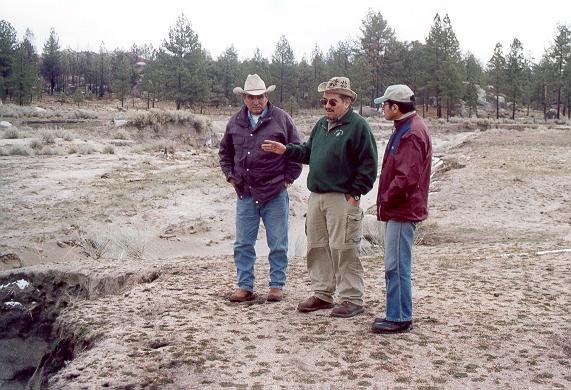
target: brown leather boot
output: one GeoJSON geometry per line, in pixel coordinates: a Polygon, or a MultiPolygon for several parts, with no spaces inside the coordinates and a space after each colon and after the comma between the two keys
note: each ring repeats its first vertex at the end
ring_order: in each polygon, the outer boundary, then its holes
{"type": "Polygon", "coordinates": [[[277,302],[282,301],[284,296],[283,294],[283,290],[280,288],[270,288],[270,290],[267,297],[267,301],[270,302],[277,302]]]}
{"type": "Polygon", "coordinates": [[[301,312],[310,312],[325,309],[329,309],[334,307],[334,304],[323,300],[317,297],[313,296],[298,304],[297,310],[301,312]]]}
{"type": "Polygon", "coordinates": [[[229,297],[229,301],[234,302],[242,302],[251,301],[255,298],[253,292],[246,290],[242,289],[238,289],[229,297]]]}
{"type": "Polygon", "coordinates": [[[331,316],[335,317],[339,317],[346,318],[352,317],[363,312],[364,310],[363,306],[360,306],[356,304],[352,303],[348,301],[345,301],[335,307],[331,312],[331,316]]]}

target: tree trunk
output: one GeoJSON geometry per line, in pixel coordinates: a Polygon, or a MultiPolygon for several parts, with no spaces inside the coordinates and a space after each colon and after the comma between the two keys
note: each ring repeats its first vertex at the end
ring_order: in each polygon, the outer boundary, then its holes
{"type": "Polygon", "coordinates": [[[543,106],[544,120],[547,121],[547,87],[548,86],[544,85],[544,93],[543,106]]]}
{"type": "Polygon", "coordinates": [[[560,119],[560,114],[561,96],[561,88],[560,84],[558,88],[557,105],[557,113],[556,118],[559,119],[560,119]]]}

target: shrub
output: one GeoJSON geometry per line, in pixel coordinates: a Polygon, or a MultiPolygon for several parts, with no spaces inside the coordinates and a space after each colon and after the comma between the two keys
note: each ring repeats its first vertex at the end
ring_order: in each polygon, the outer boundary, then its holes
{"type": "Polygon", "coordinates": [[[20,135],[17,129],[15,128],[10,128],[6,130],[5,129],[3,136],[4,139],[16,139],[20,138],[20,135]]]}
{"type": "Polygon", "coordinates": [[[207,126],[203,119],[197,118],[193,121],[193,126],[197,134],[199,134],[203,132],[205,130],[207,126]]]}
{"type": "Polygon", "coordinates": [[[139,129],[152,128],[157,131],[166,125],[173,124],[190,124],[194,125],[195,121],[194,115],[192,113],[181,111],[168,111],[156,109],[152,109],[144,112],[136,112],[131,119],[128,119],[128,125],[139,129]]]}
{"type": "Polygon", "coordinates": [[[67,150],[68,155],[69,154],[76,154],[78,152],[77,148],[75,144],[70,144],[67,150]]]}
{"type": "Polygon", "coordinates": [[[22,145],[15,145],[11,147],[8,152],[9,155],[14,155],[27,156],[31,154],[29,149],[26,146],[22,145]]]}
{"type": "Polygon", "coordinates": [[[114,154],[114,147],[111,145],[106,145],[103,149],[102,153],[107,154],[114,154]]]}
{"type": "Polygon", "coordinates": [[[66,141],[72,141],[75,137],[75,135],[74,134],[69,132],[65,132],[62,138],[66,141]]]}
{"type": "Polygon", "coordinates": [[[117,131],[114,137],[116,139],[126,140],[129,139],[129,135],[125,130],[121,129],[117,131]]]}
{"type": "Polygon", "coordinates": [[[36,151],[36,154],[39,155],[44,155],[51,156],[60,154],[58,150],[55,148],[46,145],[42,147],[41,150],[36,151]]]}
{"type": "Polygon", "coordinates": [[[98,118],[97,114],[91,111],[81,109],[74,112],[73,116],[78,119],[96,119],[98,118]]]}
{"type": "Polygon", "coordinates": [[[40,140],[36,139],[32,139],[32,140],[29,145],[32,149],[37,150],[41,149],[43,145],[43,144],[40,140]]]}
{"type": "Polygon", "coordinates": [[[46,144],[51,144],[55,143],[55,137],[53,132],[46,130],[45,130],[40,133],[40,137],[43,143],[46,144]]]}
{"type": "Polygon", "coordinates": [[[78,232],[79,237],[78,241],[78,245],[82,248],[85,254],[90,257],[97,260],[106,255],[111,250],[112,244],[112,240],[108,236],[100,234],[94,234],[88,235],[82,232],[78,232]]]}
{"type": "Polygon", "coordinates": [[[66,141],[72,141],[75,136],[75,135],[61,128],[57,128],[54,130],[54,134],[56,138],[61,138],[65,140],[66,141]]]}
{"type": "Polygon", "coordinates": [[[141,259],[143,258],[148,239],[145,233],[138,229],[134,230],[129,230],[125,229],[119,231],[116,239],[116,243],[122,251],[122,254],[126,254],[129,258],[141,259]]]}
{"type": "Polygon", "coordinates": [[[91,154],[95,152],[96,152],[96,150],[94,146],[90,144],[80,144],[78,148],[78,153],[81,154],[91,154]]]}

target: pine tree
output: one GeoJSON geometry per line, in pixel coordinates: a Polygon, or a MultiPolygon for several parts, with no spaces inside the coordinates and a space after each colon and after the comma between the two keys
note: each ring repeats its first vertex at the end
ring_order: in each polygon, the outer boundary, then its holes
{"type": "Polygon", "coordinates": [[[307,61],[305,57],[303,57],[299,64],[296,66],[297,82],[297,86],[295,94],[296,101],[300,107],[310,107],[311,103],[311,97],[315,95],[314,91],[312,89],[312,81],[313,73],[311,65],[307,61]]]}
{"type": "Polygon", "coordinates": [[[336,47],[331,47],[328,52],[326,58],[326,67],[328,76],[327,79],[336,76],[341,76],[348,77],[352,63],[351,62],[354,51],[354,47],[351,42],[346,40],[338,43],[336,47]]]}
{"type": "Polygon", "coordinates": [[[444,45],[444,33],[440,16],[436,14],[427,39],[425,49],[425,57],[427,68],[427,72],[429,76],[427,80],[427,88],[430,94],[434,96],[436,105],[437,115],[438,119],[442,117],[441,106],[441,102],[443,90],[443,80],[445,76],[443,70],[445,58],[444,45]]]}
{"type": "Polygon", "coordinates": [[[10,94],[10,80],[12,76],[17,42],[15,30],[10,23],[4,20],[0,20],[0,98],[3,102],[10,94]]]}
{"type": "Polygon", "coordinates": [[[502,91],[504,82],[506,61],[503,55],[503,48],[500,43],[496,43],[494,50],[494,53],[488,63],[488,77],[491,83],[493,88],[493,92],[496,98],[496,119],[500,118],[499,117],[499,96],[502,91]]]}
{"type": "Polygon", "coordinates": [[[571,31],[567,26],[561,25],[557,25],[557,35],[551,48],[550,53],[550,57],[554,64],[555,69],[557,73],[557,119],[560,119],[561,99],[562,91],[566,83],[569,86],[571,83],[569,79],[571,75],[568,70],[569,68],[569,62],[571,62],[571,31]]]}
{"type": "Polygon", "coordinates": [[[276,45],[276,48],[272,57],[272,62],[270,67],[273,78],[277,86],[279,93],[279,103],[282,104],[288,95],[293,95],[294,91],[292,86],[295,86],[295,59],[293,51],[286,37],[283,34],[276,45]]]}
{"type": "Polygon", "coordinates": [[[169,29],[168,39],[164,41],[158,55],[158,65],[164,81],[163,90],[166,97],[175,100],[177,111],[182,107],[207,102],[210,88],[207,71],[207,57],[201,46],[197,34],[193,31],[187,18],[181,13],[174,26],[169,29]]]}
{"type": "Polygon", "coordinates": [[[19,105],[23,105],[27,103],[31,102],[34,91],[38,83],[38,57],[32,44],[33,36],[30,30],[27,30],[22,42],[18,46],[16,52],[14,67],[13,83],[14,95],[19,105]]]}
{"type": "Polygon", "coordinates": [[[465,80],[464,99],[468,108],[468,116],[472,117],[472,109],[476,116],[478,116],[477,107],[478,109],[478,87],[481,83],[483,74],[482,67],[476,58],[473,53],[468,53],[464,60],[465,76],[465,80]]]}
{"type": "Polygon", "coordinates": [[[311,55],[312,79],[311,91],[310,96],[310,104],[312,107],[316,107],[320,99],[321,98],[317,92],[318,85],[322,82],[326,80],[326,67],[323,53],[317,44],[313,48],[311,55]]]}
{"type": "Polygon", "coordinates": [[[372,106],[374,98],[380,95],[385,87],[385,83],[384,79],[386,71],[385,66],[385,59],[386,52],[389,46],[393,45],[395,39],[394,30],[390,28],[387,21],[385,20],[380,12],[373,12],[370,8],[362,23],[360,29],[362,36],[360,39],[360,50],[365,59],[369,69],[370,75],[370,101],[367,103],[372,106]]]}
{"type": "Polygon", "coordinates": [[[443,95],[446,100],[446,114],[448,120],[453,113],[462,95],[462,72],[463,70],[461,54],[458,41],[450,20],[449,16],[445,15],[443,22],[443,46],[444,57],[441,80],[443,80],[443,95]]]}
{"type": "Polygon", "coordinates": [[[229,101],[234,100],[233,88],[239,84],[238,78],[239,72],[239,68],[238,53],[232,44],[230,47],[226,49],[224,53],[219,56],[218,59],[214,65],[216,69],[215,72],[215,84],[221,84],[224,97],[229,101]]]}
{"type": "Polygon", "coordinates": [[[45,43],[43,49],[41,70],[45,80],[49,85],[49,91],[50,95],[53,95],[55,90],[59,90],[58,81],[61,70],[61,55],[59,45],[59,40],[55,31],[54,28],[51,28],[49,37],[45,43]]]}
{"type": "Polygon", "coordinates": [[[118,96],[121,101],[121,107],[124,107],[124,103],[125,97],[129,95],[132,90],[133,71],[128,57],[125,53],[121,53],[118,57],[118,63],[113,84],[113,92],[118,96]]]}
{"type": "Polygon", "coordinates": [[[510,97],[512,101],[512,120],[516,119],[515,118],[516,104],[521,97],[524,87],[524,64],[523,47],[520,41],[515,37],[510,46],[510,50],[506,59],[506,85],[510,92],[510,97]]]}

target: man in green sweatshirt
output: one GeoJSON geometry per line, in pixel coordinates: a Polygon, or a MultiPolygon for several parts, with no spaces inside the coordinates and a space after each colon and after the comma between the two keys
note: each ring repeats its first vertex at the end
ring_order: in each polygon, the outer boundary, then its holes
{"type": "Polygon", "coordinates": [[[331,316],[348,318],[363,312],[363,298],[364,284],[363,269],[359,256],[359,249],[362,232],[363,211],[360,206],[360,197],[370,191],[377,176],[378,161],[376,143],[367,121],[352,109],[352,104],[358,95],[350,89],[350,80],[345,77],[334,77],[318,86],[318,92],[323,93],[321,101],[326,115],[317,121],[309,138],[304,144],[284,144],[266,139],[262,145],[263,151],[284,154],[288,159],[310,165],[307,183],[310,194],[306,223],[307,237],[307,265],[314,295],[297,305],[300,313],[333,308],[331,316]],[[336,295],[338,303],[334,304],[336,295]]]}

